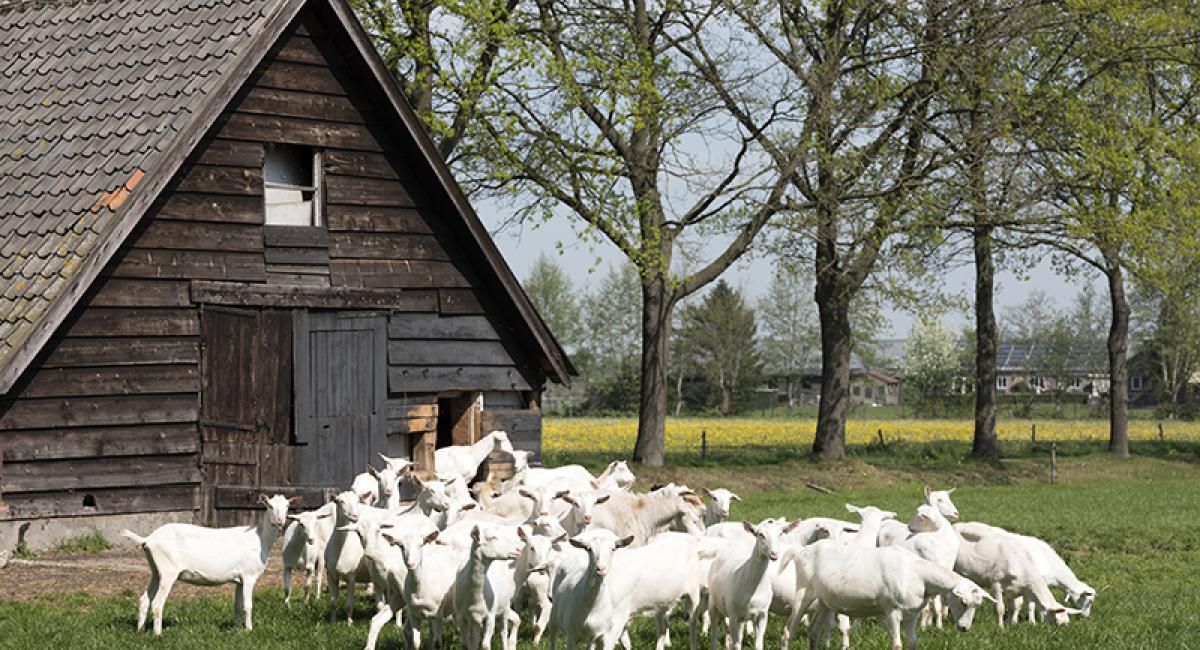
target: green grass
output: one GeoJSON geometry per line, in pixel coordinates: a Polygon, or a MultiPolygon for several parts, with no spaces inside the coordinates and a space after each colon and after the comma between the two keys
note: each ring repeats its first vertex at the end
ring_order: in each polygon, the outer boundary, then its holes
{"type": "Polygon", "coordinates": [[[93,554],[108,550],[113,548],[112,544],[99,533],[93,533],[88,535],[70,538],[62,541],[53,549],[54,552],[71,554],[78,553],[89,553],[93,554]]]}
{"type": "MultiPolygon", "coordinates": [[[[923,630],[919,636],[922,648],[1015,648],[1198,649],[1200,643],[1200,535],[1196,533],[1200,499],[1200,472],[1193,464],[1144,458],[1123,466],[1102,457],[1068,459],[1078,467],[1065,473],[1066,482],[1053,486],[1014,476],[1009,482],[982,474],[987,484],[960,482],[954,500],[966,519],[984,521],[1039,536],[1053,544],[1099,595],[1091,618],[1077,620],[1062,629],[1024,624],[1001,632],[989,606],[979,612],[974,629],[965,636],[951,630],[923,630]]],[[[144,585],[136,584],[123,597],[95,598],[80,594],[48,596],[34,603],[0,603],[0,647],[151,648],[359,648],[365,639],[369,605],[360,598],[356,625],[326,624],[326,602],[284,608],[279,589],[259,590],[255,600],[255,631],[247,633],[232,622],[232,587],[213,590],[213,597],[168,600],[163,639],[134,631],[135,595],[144,585]]],[[[693,485],[719,480],[742,491],[743,502],[735,505],[734,517],[755,520],[770,516],[845,516],[843,503],[873,504],[909,515],[919,500],[921,483],[928,480],[941,485],[963,476],[952,464],[892,474],[855,462],[826,467],[802,461],[748,471],[745,467],[659,470],[655,477],[691,480],[693,485]],[[813,472],[841,492],[830,496],[803,488],[803,482],[813,472]]],[[[884,631],[873,622],[855,622],[852,645],[857,648],[887,648],[884,631]]],[[[634,627],[635,648],[652,647],[651,628],[642,621],[634,627]]],[[[380,649],[403,648],[399,632],[390,625],[381,635],[380,649]]],[[[767,648],[777,648],[781,623],[772,616],[767,648]]],[[[686,630],[681,620],[673,623],[677,649],[686,647],[686,630]]],[[[520,648],[531,648],[526,631],[520,648]]]]}

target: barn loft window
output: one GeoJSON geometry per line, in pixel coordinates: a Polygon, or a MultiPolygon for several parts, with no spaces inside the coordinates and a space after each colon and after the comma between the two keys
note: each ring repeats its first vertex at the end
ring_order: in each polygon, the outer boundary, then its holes
{"type": "Polygon", "coordinates": [[[270,143],[266,145],[264,160],[265,214],[265,225],[304,226],[321,226],[320,204],[321,168],[319,152],[307,147],[270,143]]]}

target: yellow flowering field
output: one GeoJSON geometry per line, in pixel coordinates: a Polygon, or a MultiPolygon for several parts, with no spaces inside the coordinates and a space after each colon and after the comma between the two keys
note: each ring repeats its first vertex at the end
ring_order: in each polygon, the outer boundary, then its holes
{"type": "MultiPolygon", "coordinates": [[[[815,420],[794,420],[771,418],[670,418],[667,423],[666,444],[668,453],[699,447],[702,431],[707,431],[708,445],[723,447],[746,445],[779,446],[812,444],[815,420]]],[[[632,450],[636,436],[637,422],[635,418],[546,418],[543,429],[543,450],[550,452],[614,452],[632,450]]],[[[847,444],[866,444],[876,439],[877,433],[881,428],[887,441],[927,442],[945,440],[971,441],[974,422],[966,420],[868,420],[847,421],[847,444]]],[[[1037,421],[1038,441],[1106,441],[1108,434],[1108,423],[1102,420],[1037,421]]],[[[1200,440],[1200,423],[1168,421],[1163,423],[1165,437],[1174,440],[1200,440]]],[[[997,434],[1001,440],[1030,440],[1030,421],[1000,421],[997,434]]],[[[1130,421],[1131,440],[1158,439],[1158,422],[1146,420],[1130,421]]]]}

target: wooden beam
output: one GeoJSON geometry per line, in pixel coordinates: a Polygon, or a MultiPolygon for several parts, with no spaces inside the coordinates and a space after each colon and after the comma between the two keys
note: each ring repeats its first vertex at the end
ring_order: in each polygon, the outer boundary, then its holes
{"type": "Polygon", "coordinates": [[[25,461],[76,458],[154,455],[187,454],[199,451],[199,436],[195,423],[132,425],[113,427],[66,428],[45,430],[0,431],[0,446],[9,461],[25,461]]]}
{"type": "Polygon", "coordinates": [[[198,397],[194,394],[178,395],[139,395],[100,397],[31,399],[23,399],[0,405],[0,429],[16,429],[57,428],[78,426],[125,425],[134,424],[195,422],[198,417],[198,397]]]}
{"type": "Polygon", "coordinates": [[[469,366],[425,367],[421,366],[393,366],[388,369],[389,381],[389,390],[394,393],[413,392],[430,392],[456,390],[530,390],[530,384],[516,368],[469,366]]]}
{"type": "Polygon", "coordinates": [[[199,340],[195,337],[174,338],[134,338],[122,339],[100,338],[63,339],[57,343],[43,364],[43,368],[119,365],[199,363],[199,340]]]}
{"type": "Polygon", "coordinates": [[[9,493],[32,492],[196,483],[200,482],[200,470],[193,454],[178,455],[142,456],[107,458],[86,458],[6,463],[6,472],[0,492],[9,493]]]}
{"type": "Polygon", "coordinates": [[[449,315],[480,315],[486,313],[475,291],[471,289],[439,289],[439,313],[449,315]]]}
{"type": "Polygon", "coordinates": [[[392,340],[423,339],[444,340],[461,340],[466,341],[475,340],[498,341],[500,336],[486,317],[477,315],[461,316],[443,316],[423,314],[393,314],[389,320],[388,329],[388,337],[392,340]]]}
{"type": "Polygon", "coordinates": [[[197,392],[199,388],[199,370],[195,364],[179,364],[175,365],[144,365],[108,367],[68,368],[43,368],[13,395],[24,398],[47,397],[74,397],[124,395],[138,395],[197,392]]]}
{"type": "Polygon", "coordinates": [[[160,485],[149,487],[129,487],[89,489],[78,491],[57,491],[37,493],[19,493],[7,495],[8,511],[0,510],[0,519],[7,520],[39,519],[55,517],[81,516],[103,514],[122,514],[195,510],[199,505],[199,488],[194,485],[160,485]],[[95,506],[85,505],[85,498],[91,496],[87,503],[95,503],[95,506]]]}
{"type": "Polygon", "coordinates": [[[418,476],[424,480],[436,478],[436,469],[435,456],[437,437],[436,431],[431,431],[413,436],[413,442],[411,446],[413,452],[412,459],[416,465],[418,476]]]}
{"type": "Polygon", "coordinates": [[[258,285],[204,281],[193,281],[191,285],[191,300],[197,303],[237,306],[274,307],[286,308],[297,307],[322,308],[384,309],[402,312],[436,312],[436,292],[427,290],[394,290],[355,288],[331,288],[300,286],[258,285]]]}
{"type": "Polygon", "coordinates": [[[388,363],[394,365],[425,366],[459,366],[463,365],[484,366],[514,366],[515,362],[499,341],[475,341],[435,340],[392,340],[388,342],[388,363]]]}
{"type": "Polygon", "coordinates": [[[162,336],[166,337],[195,336],[199,334],[199,318],[197,310],[193,307],[186,308],[93,308],[84,310],[66,332],[66,336],[75,338],[90,337],[130,337],[134,336],[151,337],[162,336]]]}
{"type": "Polygon", "coordinates": [[[100,281],[100,289],[90,300],[89,307],[186,307],[190,305],[188,290],[190,285],[185,280],[155,280],[110,278],[100,281]]]}

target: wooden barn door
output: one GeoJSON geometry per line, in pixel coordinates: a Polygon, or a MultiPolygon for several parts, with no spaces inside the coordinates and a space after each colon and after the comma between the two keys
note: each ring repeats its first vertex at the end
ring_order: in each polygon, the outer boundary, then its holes
{"type": "Polygon", "coordinates": [[[297,314],[295,325],[295,398],[297,458],[296,483],[302,485],[348,489],[353,477],[387,448],[386,425],[386,316],[329,312],[303,312],[297,314]]]}
{"type": "Polygon", "coordinates": [[[278,491],[289,484],[292,472],[291,435],[291,313],[279,310],[253,310],[204,306],[201,319],[202,364],[201,425],[202,447],[201,459],[203,480],[201,518],[211,525],[228,525],[251,522],[259,511],[257,496],[260,490],[278,491]]]}

